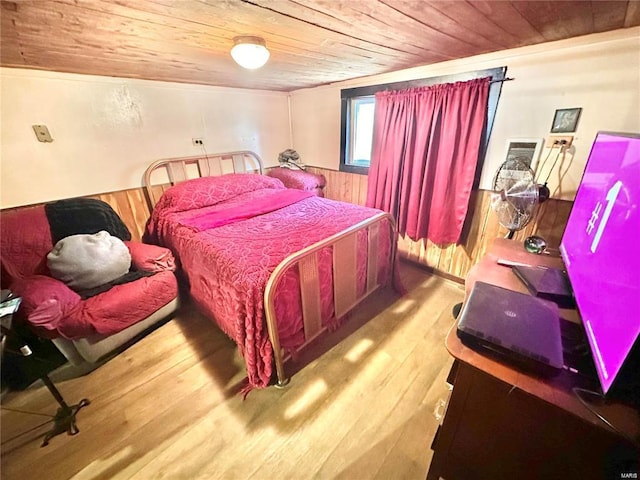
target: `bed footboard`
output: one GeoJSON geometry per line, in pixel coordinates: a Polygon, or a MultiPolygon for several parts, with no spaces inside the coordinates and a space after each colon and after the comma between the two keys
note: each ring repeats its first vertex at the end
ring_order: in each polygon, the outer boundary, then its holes
{"type": "Polygon", "coordinates": [[[388,283],[393,279],[397,240],[394,221],[391,215],[382,212],[345,230],[331,236],[285,258],[275,269],[267,282],[264,297],[265,313],[268,331],[274,354],[278,386],[285,386],[289,381],[284,369],[285,356],[280,343],[278,332],[274,298],[276,289],[285,272],[294,265],[298,265],[304,332],[304,344],[298,348],[303,348],[327,329],[322,325],[320,295],[320,279],[318,253],[321,249],[331,246],[333,250],[333,298],[336,318],[341,318],[373,292],[382,286],[378,281],[378,242],[380,235],[389,234],[391,254],[386,261],[390,261],[388,283]],[[358,234],[361,230],[366,233],[368,252],[366,266],[366,286],[363,293],[358,293],[357,282],[358,234]]]}

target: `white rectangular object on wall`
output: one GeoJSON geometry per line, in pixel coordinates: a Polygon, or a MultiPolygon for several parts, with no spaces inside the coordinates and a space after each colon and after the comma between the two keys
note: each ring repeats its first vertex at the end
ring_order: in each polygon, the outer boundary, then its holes
{"type": "Polygon", "coordinates": [[[514,159],[520,160],[536,172],[537,164],[545,140],[541,138],[511,138],[507,140],[505,160],[514,159]]]}

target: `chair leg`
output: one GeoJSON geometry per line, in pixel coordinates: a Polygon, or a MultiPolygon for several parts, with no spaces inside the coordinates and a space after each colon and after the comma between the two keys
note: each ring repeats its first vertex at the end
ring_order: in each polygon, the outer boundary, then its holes
{"type": "Polygon", "coordinates": [[[76,405],[68,406],[60,393],[46,374],[41,379],[59,404],[60,406],[54,418],[54,426],[44,437],[41,447],[48,445],[50,439],[62,433],[66,432],[70,435],[76,435],[79,431],[76,422],[76,415],[80,409],[90,404],[89,399],[83,399],[76,405]]]}

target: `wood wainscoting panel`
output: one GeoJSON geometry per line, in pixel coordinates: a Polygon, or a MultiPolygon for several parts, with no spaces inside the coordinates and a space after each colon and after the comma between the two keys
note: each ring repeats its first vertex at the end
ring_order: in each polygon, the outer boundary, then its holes
{"type": "Polygon", "coordinates": [[[115,192],[95,195],[88,197],[104,201],[112,207],[130,230],[133,241],[140,241],[144,232],[146,222],[150,215],[150,211],[146,202],[144,192],[141,187],[136,189],[131,189],[115,192]]]}
{"type": "MultiPolygon", "coordinates": [[[[485,190],[472,191],[469,208],[468,221],[464,229],[462,242],[457,245],[437,245],[427,240],[413,241],[408,238],[400,238],[398,250],[401,257],[434,271],[446,277],[461,281],[465,278],[470,268],[482,258],[493,240],[498,237],[503,237],[509,232],[498,221],[490,206],[490,192],[485,190]]],[[[550,248],[558,248],[573,203],[569,201],[550,199],[541,205],[534,220],[522,230],[515,233],[514,240],[521,242],[528,236],[535,234],[546,239],[550,248]]],[[[93,195],[88,197],[102,200],[111,205],[131,231],[133,241],[141,239],[150,210],[143,188],[135,188],[120,191],[93,195]]],[[[367,176],[308,166],[307,171],[325,176],[327,182],[324,192],[326,198],[362,205],[366,204],[367,188],[367,176]]],[[[156,186],[159,192],[169,188],[169,184],[156,186]]]]}
{"type": "MultiPolygon", "coordinates": [[[[469,208],[468,220],[463,232],[463,241],[457,245],[437,245],[427,240],[415,241],[402,237],[399,241],[398,252],[402,257],[445,276],[463,281],[470,268],[483,257],[494,238],[507,236],[508,230],[500,225],[490,206],[491,192],[484,190],[472,191],[469,208]]],[[[515,233],[514,240],[521,242],[527,237],[534,234],[544,237],[551,248],[558,248],[573,202],[562,200],[550,199],[541,205],[534,220],[522,230],[515,233]]],[[[364,205],[366,201],[368,176],[308,166],[307,170],[313,173],[324,175],[328,181],[324,191],[326,198],[364,205]]]]}
{"type": "MultiPolygon", "coordinates": [[[[131,232],[132,240],[136,241],[140,241],[144,232],[146,222],[150,215],[150,210],[148,206],[143,188],[135,188],[114,192],[104,193],[92,195],[87,195],[86,198],[91,198],[101,200],[109,204],[120,217],[131,232]]],[[[5,209],[3,211],[17,210],[44,204],[49,202],[43,202],[43,203],[5,209]]]]}

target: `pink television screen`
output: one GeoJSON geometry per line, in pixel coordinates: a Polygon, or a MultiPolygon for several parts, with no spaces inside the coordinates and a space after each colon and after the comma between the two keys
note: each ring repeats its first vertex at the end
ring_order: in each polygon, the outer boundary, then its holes
{"type": "Polygon", "coordinates": [[[561,243],[560,249],[590,346],[603,394],[608,392],[640,333],[640,134],[599,132],[594,140],[561,243]]]}

